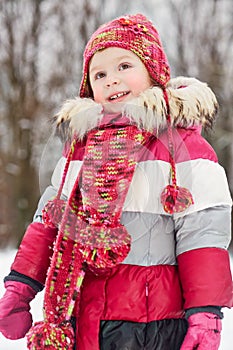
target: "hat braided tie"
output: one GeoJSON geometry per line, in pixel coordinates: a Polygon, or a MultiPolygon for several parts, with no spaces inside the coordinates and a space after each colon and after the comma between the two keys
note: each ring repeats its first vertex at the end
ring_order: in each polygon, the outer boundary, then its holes
{"type": "Polygon", "coordinates": [[[188,208],[194,201],[192,195],[188,189],[177,185],[176,170],[176,166],[174,156],[174,145],[172,129],[171,124],[170,109],[168,97],[166,89],[163,89],[163,93],[166,104],[167,110],[167,116],[166,114],[167,119],[168,133],[169,152],[170,170],[171,184],[167,185],[164,189],[161,194],[161,202],[163,205],[165,211],[170,214],[181,212],[188,208]]]}

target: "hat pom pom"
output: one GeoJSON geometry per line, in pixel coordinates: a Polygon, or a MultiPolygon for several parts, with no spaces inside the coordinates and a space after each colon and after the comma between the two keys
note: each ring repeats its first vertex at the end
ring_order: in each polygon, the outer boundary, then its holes
{"type": "Polygon", "coordinates": [[[163,205],[164,209],[167,213],[171,214],[184,211],[186,209],[192,204],[194,203],[192,195],[188,189],[174,185],[169,185],[164,188],[164,189],[161,195],[161,202],[163,205]]]}
{"type": "Polygon", "coordinates": [[[43,322],[36,322],[34,326],[31,328],[27,334],[27,346],[29,350],[42,350],[46,349],[55,350],[72,350],[74,345],[74,332],[70,322],[65,322],[59,325],[51,323],[43,322]]]}
{"type": "Polygon", "coordinates": [[[55,199],[48,202],[44,208],[42,213],[43,217],[43,221],[45,225],[53,228],[58,227],[58,226],[61,222],[63,214],[65,210],[66,203],[65,201],[61,199],[55,198],[55,199]]]}

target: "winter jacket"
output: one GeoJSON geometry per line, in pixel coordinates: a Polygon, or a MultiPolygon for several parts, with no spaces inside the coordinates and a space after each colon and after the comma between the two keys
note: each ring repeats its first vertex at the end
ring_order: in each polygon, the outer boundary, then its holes
{"type": "MultiPolygon", "coordinates": [[[[97,275],[87,270],[81,292],[80,307],[76,309],[78,323],[77,334],[77,345],[79,350],[98,350],[100,322],[106,320],[122,320],[143,323],[160,320],[182,318],[186,309],[210,306],[221,306],[232,307],[232,281],[227,248],[230,242],[231,222],[231,200],[226,177],[224,170],[219,164],[214,150],[201,135],[201,128],[212,124],[216,111],[216,100],[211,90],[204,84],[194,79],[178,78],[170,81],[168,88],[170,102],[173,138],[178,185],[189,189],[195,202],[185,211],[171,215],[165,212],[160,200],[161,193],[168,183],[170,170],[168,138],[166,126],[165,105],[159,88],[153,88],[143,94],[125,107],[123,115],[102,116],[98,107],[93,101],[76,99],[67,102],[57,116],[57,129],[63,131],[67,128],[69,134],[75,133],[80,139],[69,168],[63,192],[63,198],[68,198],[81,167],[85,148],[85,136],[90,128],[112,124],[120,127],[132,122],[145,129],[150,130],[151,134],[144,146],[131,183],[124,206],[121,221],[132,237],[131,250],[124,262],[106,273],[97,275]]],[[[38,236],[30,233],[25,236],[12,267],[13,273],[7,278],[14,279],[14,275],[23,275],[43,285],[48,265],[48,258],[51,254],[51,249],[44,247],[44,239],[38,241],[33,250],[31,246],[31,238],[36,241],[38,236]],[[39,265],[41,249],[45,252],[47,259],[39,265]],[[29,259],[34,269],[28,269],[29,259]]],[[[69,148],[68,143],[55,169],[52,178],[52,184],[41,198],[35,220],[39,221],[41,217],[41,210],[46,202],[54,195],[59,187],[69,148]]],[[[46,241],[47,247],[51,247],[55,237],[51,235],[50,242],[46,241]]]]}

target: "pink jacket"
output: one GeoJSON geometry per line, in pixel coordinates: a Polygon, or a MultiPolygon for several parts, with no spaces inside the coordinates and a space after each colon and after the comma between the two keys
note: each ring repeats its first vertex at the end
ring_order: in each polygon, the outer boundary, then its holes
{"type": "MultiPolygon", "coordinates": [[[[167,185],[170,171],[167,133],[165,128],[158,133],[153,131],[144,147],[126,199],[121,220],[133,238],[130,253],[124,262],[107,273],[98,275],[90,272],[86,273],[80,299],[80,304],[75,311],[78,320],[77,335],[77,343],[79,350],[97,350],[99,341],[99,325],[101,320],[127,320],[135,322],[149,322],[155,320],[183,317],[185,309],[210,305],[232,307],[232,280],[227,249],[230,241],[231,200],[224,170],[218,163],[216,155],[212,148],[200,134],[200,124],[187,126],[190,115],[184,119],[173,116],[173,134],[178,184],[189,189],[194,199],[194,204],[183,212],[169,216],[164,210],[159,200],[162,189],[167,185]]],[[[38,223],[33,223],[28,229],[12,267],[16,271],[44,284],[55,233],[43,237],[43,233],[35,234],[35,228],[38,223]]],[[[68,197],[81,166],[85,147],[85,137],[78,145],[71,163],[63,194],[64,198],[68,197]]],[[[56,191],[59,186],[68,150],[68,145],[54,172],[52,179],[52,188],[56,191]]],[[[107,116],[97,122],[95,126],[112,124],[123,125],[130,122],[128,118],[119,116],[107,116]]],[[[68,122],[78,135],[79,131],[71,107],[68,122]]],[[[205,119],[210,119],[214,108],[214,102],[205,119]]],[[[58,128],[61,122],[62,111],[58,117],[58,128]]],[[[44,195],[43,204],[49,199],[44,195]]],[[[40,218],[40,209],[35,217],[40,218]]],[[[76,100],[73,107],[80,103],[76,100]]],[[[202,122],[204,119],[200,111],[202,122]]],[[[154,130],[159,129],[157,124],[154,130]]]]}

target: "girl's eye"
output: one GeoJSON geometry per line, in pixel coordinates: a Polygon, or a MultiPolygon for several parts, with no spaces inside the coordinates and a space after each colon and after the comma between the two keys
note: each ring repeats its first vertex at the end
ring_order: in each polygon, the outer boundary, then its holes
{"type": "Polygon", "coordinates": [[[103,72],[100,72],[96,73],[94,77],[96,81],[97,80],[100,79],[104,77],[105,77],[105,73],[103,72]]]}
{"type": "Polygon", "coordinates": [[[127,63],[122,63],[119,68],[119,70],[123,70],[127,69],[131,67],[131,65],[127,63]]]}

